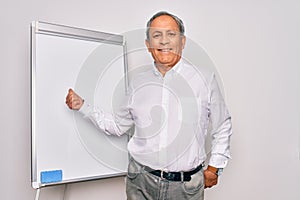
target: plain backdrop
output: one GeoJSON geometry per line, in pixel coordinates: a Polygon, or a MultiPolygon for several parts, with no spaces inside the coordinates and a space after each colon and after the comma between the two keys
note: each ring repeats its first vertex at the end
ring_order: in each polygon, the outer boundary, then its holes
{"type": "MultiPolygon", "coordinates": [[[[34,200],[36,190],[31,188],[30,177],[30,157],[31,153],[30,132],[30,23],[37,20],[119,34],[136,29],[144,28],[147,20],[157,11],[166,10],[180,16],[185,23],[188,37],[202,46],[213,61],[222,79],[226,101],[233,118],[232,158],[220,179],[219,186],[205,191],[206,200],[226,199],[237,200],[298,200],[300,196],[299,186],[300,168],[300,65],[299,59],[300,45],[300,2],[296,0],[190,0],[186,1],[178,0],[132,0],[122,1],[112,0],[108,1],[98,0],[75,1],[67,0],[1,0],[0,5],[0,88],[1,93],[0,132],[0,198],[4,200],[34,200]]],[[[64,199],[73,200],[126,199],[124,177],[72,184],[69,184],[64,199]]],[[[64,186],[56,186],[42,189],[40,200],[62,200],[64,186]]]]}

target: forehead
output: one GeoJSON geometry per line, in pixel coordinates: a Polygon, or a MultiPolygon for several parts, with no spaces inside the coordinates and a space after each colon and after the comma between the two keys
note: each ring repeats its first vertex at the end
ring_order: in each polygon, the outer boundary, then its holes
{"type": "Polygon", "coordinates": [[[177,22],[171,17],[167,15],[163,15],[158,17],[153,20],[150,26],[150,31],[153,31],[158,29],[165,30],[170,30],[179,31],[179,28],[177,22]]]}

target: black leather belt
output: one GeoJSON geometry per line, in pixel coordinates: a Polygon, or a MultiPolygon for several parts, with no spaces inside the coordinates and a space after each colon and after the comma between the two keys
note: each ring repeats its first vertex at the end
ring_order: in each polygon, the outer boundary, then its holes
{"type": "Polygon", "coordinates": [[[191,179],[191,175],[192,175],[198,172],[202,169],[203,165],[201,164],[196,168],[190,171],[186,172],[168,172],[161,170],[155,170],[149,167],[145,166],[144,167],[145,171],[149,172],[150,173],[163,179],[169,180],[172,181],[190,181],[191,179]]]}

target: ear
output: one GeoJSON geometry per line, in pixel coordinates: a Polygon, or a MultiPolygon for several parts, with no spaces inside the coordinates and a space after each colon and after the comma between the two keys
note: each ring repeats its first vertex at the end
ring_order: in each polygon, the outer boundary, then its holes
{"type": "Polygon", "coordinates": [[[181,36],[181,39],[182,49],[184,49],[186,41],[186,36],[181,36]]]}
{"type": "Polygon", "coordinates": [[[148,39],[145,40],[145,45],[147,46],[148,52],[151,52],[151,48],[150,43],[148,39]]]}

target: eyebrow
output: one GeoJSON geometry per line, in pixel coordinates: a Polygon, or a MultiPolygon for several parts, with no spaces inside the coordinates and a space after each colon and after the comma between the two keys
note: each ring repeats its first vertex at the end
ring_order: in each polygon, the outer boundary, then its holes
{"type": "MultiPolygon", "coordinates": [[[[164,31],[156,30],[151,34],[160,33],[162,33],[164,31]]],[[[171,32],[175,32],[176,33],[180,31],[172,30],[166,30],[167,33],[171,32]]]]}

